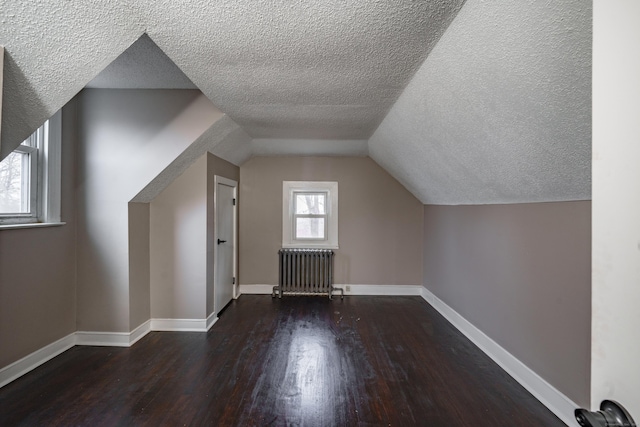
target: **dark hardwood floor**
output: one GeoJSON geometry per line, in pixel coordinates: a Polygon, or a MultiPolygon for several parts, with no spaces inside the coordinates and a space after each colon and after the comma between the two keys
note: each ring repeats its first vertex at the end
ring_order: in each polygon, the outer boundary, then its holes
{"type": "Polygon", "coordinates": [[[28,374],[0,389],[0,426],[42,426],[379,426],[565,426],[560,421],[419,297],[348,297],[331,301],[325,298],[286,297],[281,300],[265,296],[246,295],[231,303],[208,333],[152,332],[130,348],[98,347],[74,347],[28,374]]]}

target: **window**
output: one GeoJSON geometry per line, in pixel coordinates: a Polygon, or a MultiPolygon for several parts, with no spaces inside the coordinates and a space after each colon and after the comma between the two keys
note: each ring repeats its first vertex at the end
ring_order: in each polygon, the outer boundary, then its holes
{"type": "Polygon", "coordinates": [[[58,113],[37,130],[0,163],[0,225],[37,223],[48,222],[60,222],[60,114],[58,113]]]}
{"type": "Polygon", "coordinates": [[[338,182],[331,182],[283,181],[283,248],[317,248],[338,249],[338,182]]]}

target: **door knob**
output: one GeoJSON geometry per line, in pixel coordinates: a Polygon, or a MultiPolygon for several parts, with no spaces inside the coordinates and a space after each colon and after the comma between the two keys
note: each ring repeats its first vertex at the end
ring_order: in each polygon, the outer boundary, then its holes
{"type": "Polygon", "coordinates": [[[574,411],[575,416],[580,426],[585,427],[635,427],[636,425],[634,421],[624,407],[623,407],[617,402],[609,400],[603,400],[600,406],[600,411],[594,412],[581,408],[574,411]]]}
{"type": "Polygon", "coordinates": [[[217,239],[217,243],[218,245],[222,243],[224,243],[227,241],[225,240],[217,239]]]}

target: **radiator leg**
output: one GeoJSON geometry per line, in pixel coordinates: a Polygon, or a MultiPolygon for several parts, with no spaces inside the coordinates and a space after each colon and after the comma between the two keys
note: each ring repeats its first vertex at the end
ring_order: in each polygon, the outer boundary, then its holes
{"type": "Polygon", "coordinates": [[[338,291],[341,293],[340,298],[343,299],[344,299],[344,289],[342,288],[331,286],[331,290],[329,294],[329,298],[331,299],[332,293],[338,291]]]}

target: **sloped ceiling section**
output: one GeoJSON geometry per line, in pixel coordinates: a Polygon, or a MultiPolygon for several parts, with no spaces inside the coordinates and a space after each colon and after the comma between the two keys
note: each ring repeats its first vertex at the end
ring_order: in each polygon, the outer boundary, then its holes
{"type": "Polygon", "coordinates": [[[441,0],[419,1],[406,0],[368,1],[349,0],[345,1],[269,0],[246,2],[227,0],[199,4],[197,8],[190,2],[174,2],[172,16],[156,6],[150,11],[153,21],[163,24],[147,28],[149,35],[159,46],[221,110],[228,114],[254,138],[335,139],[368,139],[460,8],[465,0],[441,0]]]}
{"type": "Polygon", "coordinates": [[[516,2],[495,2],[468,0],[462,9],[369,141],[369,154],[424,203],[445,205],[530,202],[591,199],[591,30],[592,5],[590,1],[572,0],[557,2],[520,1],[516,2]]]}
{"type": "Polygon", "coordinates": [[[147,34],[144,34],[86,85],[87,88],[130,89],[198,89],[161,49],[151,40],[147,34]]]}
{"type": "Polygon", "coordinates": [[[6,48],[3,130],[0,158],[4,156],[69,100],[145,32],[208,98],[254,138],[347,139],[367,139],[372,133],[463,4],[463,0],[443,0],[425,1],[395,0],[375,2],[347,1],[265,0],[252,2],[188,0],[178,2],[150,0],[93,0],[71,3],[65,0],[34,1],[17,0],[3,3],[0,13],[0,44],[6,48]]]}
{"type": "Polygon", "coordinates": [[[252,153],[256,156],[346,156],[363,157],[368,156],[368,142],[366,139],[360,140],[323,140],[301,139],[254,139],[252,142],[252,153]]]}
{"type": "Polygon", "coordinates": [[[0,44],[5,45],[5,56],[2,123],[2,142],[0,146],[0,160],[7,155],[46,120],[61,108],[95,76],[144,33],[145,26],[136,8],[129,1],[97,0],[70,3],[64,0],[54,0],[43,2],[18,0],[3,2],[0,8],[0,44]]]}
{"type": "Polygon", "coordinates": [[[250,157],[251,138],[231,119],[225,115],[212,124],[207,130],[180,154],[160,173],[141,190],[131,201],[147,203],[154,199],[203,154],[208,151],[236,165],[240,165],[250,157]]]}

